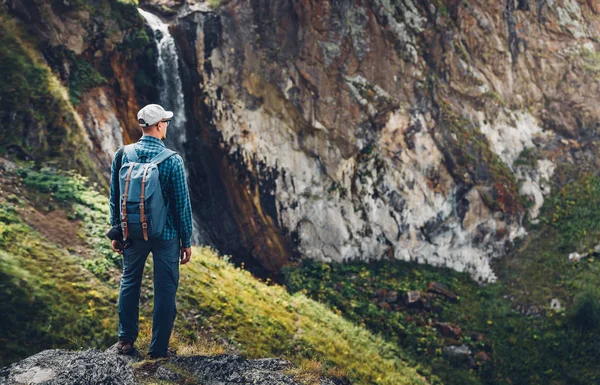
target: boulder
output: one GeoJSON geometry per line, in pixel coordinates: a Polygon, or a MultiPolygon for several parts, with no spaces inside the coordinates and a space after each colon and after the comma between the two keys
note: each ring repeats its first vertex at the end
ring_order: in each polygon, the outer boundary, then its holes
{"type": "Polygon", "coordinates": [[[434,293],[442,296],[453,302],[454,302],[458,301],[458,297],[452,292],[450,290],[447,285],[437,282],[432,282],[428,284],[428,292],[434,293]]]}
{"type": "Polygon", "coordinates": [[[4,368],[0,369],[0,383],[6,385],[28,384],[61,385],[94,385],[98,384],[131,385],[135,384],[133,371],[127,362],[120,356],[93,349],[80,352],[52,349],[54,350],[46,350],[4,368]]]}
{"type": "MultiPolygon", "coordinates": [[[[170,382],[184,380],[185,383],[197,383],[206,385],[237,384],[270,385],[301,385],[293,376],[285,373],[286,370],[295,368],[293,364],[281,358],[246,359],[238,355],[228,354],[213,356],[180,356],[167,359],[141,361],[134,370],[130,364],[141,359],[139,352],[132,357],[115,354],[114,346],[103,352],[95,349],[83,351],[47,350],[6,367],[0,370],[0,384],[5,385],[39,384],[50,385],[95,385],[100,384],[125,385],[156,382],[156,380],[170,382]]],[[[328,378],[324,377],[319,379],[318,385],[351,385],[347,378],[328,378]]]]}

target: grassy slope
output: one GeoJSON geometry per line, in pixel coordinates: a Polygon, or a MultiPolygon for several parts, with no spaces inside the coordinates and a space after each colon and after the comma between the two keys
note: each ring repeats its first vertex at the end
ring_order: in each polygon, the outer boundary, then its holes
{"type": "MultiPolygon", "coordinates": [[[[2,191],[0,203],[0,299],[2,314],[11,315],[1,321],[7,344],[0,352],[0,366],[45,348],[90,346],[107,347],[113,340],[116,327],[116,296],[119,259],[115,259],[102,235],[108,216],[106,197],[88,189],[85,179],[74,175],[45,169],[37,171],[26,165],[18,170],[19,177],[6,174],[0,179],[2,191]],[[41,234],[50,230],[40,225],[36,228],[26,224],[27,212],[33,208],[43,215],[51,215],[48,210],[65,211],[71,218],[69,227],[63,230],[79,234],[74,245],[56,244],[41,234]]],[[[250,357],[284,356],[310,372],[317,361],[322,372],[335,372],[340,367],[355,384],[426,384],[424,379],[401,359],[402,352],[395,346],[301,294],[291,295],[282,287],[258,281],[248,273],[219,258],[213,250],[195,247],[192,264],[182,267],[175,344],[189,352],[201,351],[209,339],[222,338],[232,348],[250,357]]],[[[152,267],[149,258],[142,298],[142,327],[148,335],[152,296],[150,279],[152,267]]],[[[140,340],[140,346],[147,345],[147,336],[140,340]]]]}
{"type": "Polygon", "coordinates": [[[504,260],[498,262],[500,282],[483,287],[476,285],[464,274],[395,261],[385,261],[376,263],[336,264],[306,263],[301,267],[287,269],[287,285],[293,291],[300,291],[339,310],[349,319],[357,323],[363,323],[371,330],[379,332],[390,341],[396,341],[415,361],[428,363],[433,371],[447,384],[540,384],[567,385],[600,383],[600,369],[593,358],[600,354],[600,265],[595,256],[576,263],[568,261],[568,253],[589,251],[600,240],[600,177],[585,175],[549,197],[543,209],[540,225],[530,227],[531,238],[504,260]],[[412,290],[426,291],[429,282],[440,282],[448,286],[460,298],[455,304],[440,295],[428,299],[429,309],[407,307],[401,299],[396,310],[387,310],[383,299],[376,295],[377,289],[394,290],[401,296],[412,290]],[[443,354],[443,346],[466,344],[473,353],[473,361],[450,359],[443,354]],[[435,326],[435,322],[448,322],[461,326],[463,333],[458,337],[443,337],[435,326]],[[562,306],[560,310],[550,309],[551,299],[560,299],[562,306]]]}

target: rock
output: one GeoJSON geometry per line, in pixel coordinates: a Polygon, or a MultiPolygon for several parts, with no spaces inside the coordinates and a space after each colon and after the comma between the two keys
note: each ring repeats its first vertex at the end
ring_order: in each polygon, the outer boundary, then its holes
{"type": "MultiPolygon", "coordinates": [[[[135,375],[130,363],[123,356],[97,350],[76,351],[56,350],[46,350],[0,370],[0,384],[5,385],[39,384],[50,385],[133,385],[138,383],[151,383],[158,381],[176,382],[181,380],[183,376],[179,371],[185,372],[186,383],[189,383],[188,378],[192,378],[198,383],[209,385],[234,384],[272,385],[302,385],[291,376],[282,372],[295,367],[290,362],[279,358],[269,358],[249,360],[237,355],[227,354],[215,356],[200,356],[174,357],[169,359],[145,361],[135,367],[135,375]]],[[[328,378],[324,377],[319,380],[319,385],[351,385],[346,377],[328,378]]],[[[114,352],[114,346],[106,351],[114,352]]]]}
{"type": "Polygon", "coordinates": [[[393,303],[397,301],[398,299],[398,292],[396,291],[384,289],[379,289],[374,292],[375,296],[376,297],[384,301],[389,303],[393,303]]]}
{"type": "Polygon", "coordinates": [[[532,306],[526,305],[517,305],[516,310],[523,314],[527,316],[539,316],[543,311],[543,309],[535,305],[530,305],[532,306]]]}
{"type": "Polygon", "coordinates": [[[458,297],[453,293],[451,292],[447,286],[447,285],[440,283],[436,282],[432,282],[428,284],[428,291],[434,293],[444,296],[444,297],[453,302],[454,302],[458,301],[458,297]]]}
{"type": "Polygon", "coordinates": [[[178,381],[181,377],[180,375],[167,368],[163,367],[165,366],[161,366],[156,370],[155,375],[155,376],[158,380],[169,381],[178,381]]]}
{"type": "Polygon", "coordinates": [[[406,305],[416,305],[423,302],[423,298],[422,293],[421,291],[410,291],[406,293],[405,297],[405,301],[406,305]]]}
{"type": "Polygon", "coordinates": [[[135,384],[132,368],[128,365],[127,361],[116,355],[95,350],[88,350],[80,352],[61,350],[46,350],[4,368],[0,369],[0,383],[4,385],[31,384],[58,385],[90,385],[103,384],[126,385],[135,384]]]}
{"type": "Polygon", "coordinates": [[[0,157],[0,170],[4,171],[6,173],[11,174],[15,174],[17,169],[17,168],[16,164],[6,158],[0,157]]]}
{"type": "Polygon", "coordinates": [[[174,364],[186,370],[199,382],[208,385],[226,383],[233,383],[263,385],[299,385],[291,376],[280,373],[284,370],[293,368],[293,365],[288,361],[282,359],[274,358],[247,360],[240,356],[227,354],[210,357],[206,356],[183,357],[178,357],[170,360],[170,363],[174,364]]]}
{"type": "Polygon", "coordinates": [[[476,358],[478,362],[486,362],[490,360],[490,359],[489,355],[486,352],[480,351],[476,353],[475,358],[476,358]]]}
{"type": "Polygon", "coordinates": [[[459,346],[447,346],[443,348],[443,353],[447,355],[447,356],[451,358],[464,357],[471,355],[471,350],[465,345],[461,345],[459,346]]]}
{"type": "Polygon", "coordinates": [[[580,261],[584,256],[577,252],[571,252],[568,257],[569,261],[576,262],[580,261]]]}
{"type": "Polygon", "coordinates": [[[461,336],[462,332],[461,328],[459,326],[450,324],[451,323],[437,323],[433,325],[438,328],[440,332],[444,337],[453,338],[458,338],[461,336]]]}
{"type": "Polygon", "coordinates": [[[550,305],[551,309],[556,310],[554,311],[559,311],[562,309],[562,305],[560,300],[558,299],[552,299],[550,305]]]}

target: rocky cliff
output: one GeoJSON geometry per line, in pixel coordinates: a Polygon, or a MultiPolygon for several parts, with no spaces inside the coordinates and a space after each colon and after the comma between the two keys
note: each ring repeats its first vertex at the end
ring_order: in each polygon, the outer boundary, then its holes
{"type": "MultiPolygon", "coordinates": [[[[180,150],[186,158],[199,240],[212,245],[258,271],[275,272],[296,257],[333,261],[388,259],[411,260],[468,272],[479,281],[496,280],[491,261],[508,253],[516,241],[527,236],[527,224],[536,222],[546,197],[582,173],[596,169],[598,110],[595,104],[600,73],[599,41],[600,9],[592,0],[506,0],[490,4],[484,1],[434,0],[424,2],[377,0],[346,2],[290,0],[262,1],[142,0],[139,5],[160,14],[170,24],[179,54],[179,76],[183,83],[185,125],[177,135],[186,139],[180,150]]],[[[121,144],[136,140],[140,133],[134,119],[140,104],[158,100],[161,83],[156,65],[157,53],[151,33],[131,2],[108,0],[102,2],[7,0],[2,7],[4,47],[2,70],[6,77],[23,81],[15,87],[3,81],[2,136],[2,153],[79,170],[105,184],[112,153],[121,144]]]]}
{"type": "MultiPolygon", "coordinates": [[[[535,222],[546,196],[581,172],[596,169],[596,141],[600,110],[596,106],[600,68],[598,36],[600,29],[599,5],[592,0],[520,1],[396,1],[378,0],[347,2],[317,1],[231,1],[203,3],[198,1],[176,2],[169,11],[177,14],[173,27],[181,56],[186,97],[190,102],[187,153],[196,211],[204,238],[226,252],[259,260],[263,267],[274,271],[296,256],[331,261],[391,258],[416,261],[469,272],[478,281],[496,280],[489,261],[507,254],[516,240],[526,236],[526,223],[535,222]]],[[[165,10],[166,2],[144,1],[144,5],[165,10]]]]}

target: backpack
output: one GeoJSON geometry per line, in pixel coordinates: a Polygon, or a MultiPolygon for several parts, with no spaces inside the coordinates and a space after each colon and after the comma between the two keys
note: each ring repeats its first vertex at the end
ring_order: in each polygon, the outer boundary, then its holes
{"type": "Polygon", "coordinates": [[[139,158],[135,150],[133,143],[124,147],[124,152],[127,156],[127,163],[121,165],[119,171],[121,222],[123,233],[123,241],[129,238],[149,240],[159,238],[167,221],[168,205],[165,204],[160,183],[158,165],[177,153],[168,149],[163,150],[146,163],[139,162],[139,158]]]}

